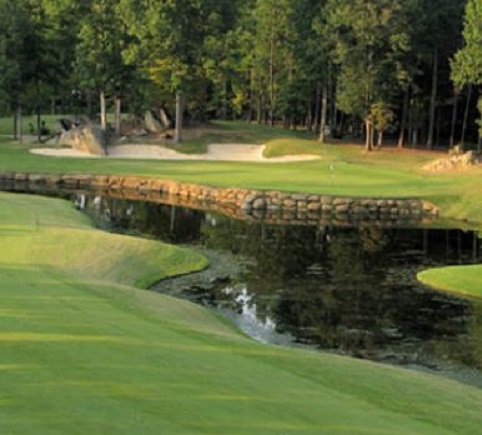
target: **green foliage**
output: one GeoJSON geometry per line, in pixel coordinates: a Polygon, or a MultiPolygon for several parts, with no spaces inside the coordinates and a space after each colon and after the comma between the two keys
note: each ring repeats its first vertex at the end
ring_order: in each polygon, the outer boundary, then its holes
{"type": "MultiPolygon", "coordinates": [[[[44,112],[59,105],[89,112],[98,109],[92,103],[101,92],[107,95],[107,102],[115,94],[132,113],[139,114],[148,108],[162,107],[173,112],[176,90],[185,91],[187,119],[246,119],[273,124],[282,122],[287,128],[330,126],[332,133],[360,134],[356,124],[365,120],[373,103],[380,101],[391,106],[402,127],[418,132],[420,137],[427,129],[427,123],[434,124],[436,103],[443,107],[453,95],[448,75],[448,61],[461,43],[461,22],[465,0],[240,0],[236,1],[164,0],[20,0],[16,2],[1,0],[0,5],[0,110],[8,111],[11,106],[22,105],[27,112],[36,109],[44,112]],[[408,95],[410,104],[403,106],[402,94],[408,95]]],[[[458,83],[467,79],[468,70],[477,71],[477,40],[480,6],[475,0],[467,3],[466,44],[454,61],[454,80],[458,83]]],[[[446,134],[449,110],[441,110],[441,134],[446,134]]],[[[468,137],[473,140],[473,129],[468,137]]]]}
{"type": "Polygon", "coordinates": [[[121,23],[116,13],[116,0],[99,0],[91,3],[88,11],[82,19],[79,31],[79,42],[76,48],[76,74],[82,87],[93,88],[104,91],[120,85],[125,68],[122,55],[126,39],[122,33],[121,23]]]}
{"type": "Polygon", "coordinates": [[[456,54],[452,64],[452,77],[456,85],[460,87],[469,84],[482,84],[482,46],[481,42],[482,38],[482,5],[480,0],[469,0],[466,10],[464,31],[463,33],[465,44],[456,54]]]}
{"type": "MultiPolygon", "coordinates": [[[[466,7],[465,22],[463,34],[464,40],[464,45],[456,54],[452,62],[452,79],[457,87],[462,87],[470,84],[475,85],[482,85],[482,2],[479,0],[469,0],[466,7]]],[[[478,122],[480,126],[479,135],[482,135],[482,116],[478,122]]],[[[479,100],[479,110],[482,115],[482,107],[479,100]]]]}
{"type": "Polygon", "coordinates": [[[386,131],[392,124],[394,120],[395,116],[393,111],[386,103],[382,102],[378,102],[371,106],[370,111],[371,119],[376,130],[380,132],[386,131]]]}
{"type": "Polygon", "coordinates": [[[0,0],[0,15],[2,18],[0,21],[0,88],[3,92],[4,97],[11,103],[17,102],[20,98],[20,94],[23,86],[28,80],[34,69],[31,62],[37,60],[29,58],[28,54],[29,46],[29,41],[35,40],[31,21],[27,9],[26,1],[13,2],[6,0],[0,0]]]}
{"type": "Polygon", "coordinates": [[[334,60],[341,67],[341,73],[339,78],[338,101],[340,109],[347,113],[356,114],[364,119],[368,115],[374,100],[388,103],[395,94],[399,83],[399,77],[403,75],[403,67],[400,60],[410,47],[409,35],[407,31],[407,11],[403,2],[387,0],[381,1],[360,1],[329,0],[326,7],[327,15],[327,25],[330,29],[330,36],[332,41],[334,60]]]}

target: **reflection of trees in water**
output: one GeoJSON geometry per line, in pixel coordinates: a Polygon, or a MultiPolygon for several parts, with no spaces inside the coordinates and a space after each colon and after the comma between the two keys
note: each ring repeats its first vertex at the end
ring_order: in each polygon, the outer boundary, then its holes
{"type": "MultiPolygon", "coordinates": [[[[203,224],[202,232],[208,246],[218,249],[225,249],[257,259],[247,278],[248,288],[261,320],[268,314],[276,323],[278,331],[291,333],[299,342],[314,343],[321,347],[368,357],[384,348],[405,343],[430,342],[431,351],[439,355],[452,354],[455,360],[467,359],[455,354],[461,335],[467,334],[468,303],[421,288],[414,282],[414,271],[405,271],[407,260],[405,252],[410,252],[411,261],[424,259],[424,237],[420,230],[383,230],[375,228],[321,230],[313,227],[281,227],[217,220],[215,228],[203,224]],[[394,277],[387,272],[392,270],[394,277]]],[[[436,240],[430,240],[432,250],[437,253],[436,240]]],[[[470,346],[466,353],[473,355],[470,346]]]]}
{"type": "MultiPolygon", "coordinates": [[[[385,230],[374,227],[351,229],[281,226],[242,222],[202,212],[159,204],[136,201],[122,201],[102,198],[87,200],[87,208],[96,214],[96,220],[117,231],[134,232],[174,243],[202,243],[209,248],[228,251],[256,260],[248,268],[246,282],[251,304],[256,305],[258,318],[262,321],[268,317],[275,321],[279,332],[290,332],[299,342],[313,343],[321,347],[371,358],[388,349],[418,343],[418,349],[443,358],[478,366],[482,358],[482,305],[473,304],[421,288],[414,282],[415,264],[436,264],[441,261],[459,262],[461,258],[473,258],[478,249],[474,244],[474,236],[449,231],[403,230],[385,230]]],[[[208,298],[226,299],[219,288],[208,298]]]]}
{"type": "Polygon", "coordinates": [[[200,235],[200,227],[205,215],[198,211],[174,206],[141,201],[121,200],[97,196],[86,201],[86,211],[98,225],[116,232],[127,232],[174,243],[187,243],[198,242],[200,235]]]}
{"type": "Polygon", "coordinates": [[[317,258],[318,252],[316,232],[313,227],[300,227],[296,228],[279,226],[273,226],[218,219],[215,226],[204,224],[201,229],[206,247],[214,249],[225,250],[255,259],[256,263],[251,270],[253,277],[263,278],[270,288],[277,286],[273,283],[281,283],[288,278],[304,274],[307,268],[317,258]]]}
{"type": "Polygon", "coordinates": [[[482,300],[474,300],[471,304],[471,314],[468,329],[468,334],[463,338],[469,343],[462,352],[458,349],[451,349],[451,355],[459,356],[460,360],[471,367],[477,367],[482,370],[482,300]]]}

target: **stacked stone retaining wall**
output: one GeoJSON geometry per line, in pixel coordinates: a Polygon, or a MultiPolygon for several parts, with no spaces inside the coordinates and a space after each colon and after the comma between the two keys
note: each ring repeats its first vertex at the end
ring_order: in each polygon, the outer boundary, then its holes
{"type": "Polygon", "coordinates": [[[438,208],[432,204],[418,199],[354,198],[327,195],[254,190],[235,188],[220,188],[209,186],[143,177],[107,175],[58,175],[5,172],[0,174],[0,182],[24,186],[29,190],[56,189],[76,190],[81,189],[110,192],[109,196],[137,199],[157,199],[161,202],[217,211],[239,219],[262,219],[268,223],[281,224],[287,223],[349,226],[364,222],[388,226],[398,226],[419,224],[427,220],[433,220],[438,214],[438,208]]]}

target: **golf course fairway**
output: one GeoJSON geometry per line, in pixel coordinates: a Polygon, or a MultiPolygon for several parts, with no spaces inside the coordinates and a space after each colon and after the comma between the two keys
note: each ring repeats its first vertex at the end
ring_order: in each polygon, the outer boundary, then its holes
{"type": "Polygon", "coordinates": [[[197,254],[157,242],[106,233],[97,230],[67,202],[40,197],[0,193],[0,434],[290,434],[476,434],[482,426],[482,390],[430,375],[348,358],[314,352],[263,345],[252,341],[210,311],[196,305],[141,289],[157,279],[200,269],[206,266],[206,260],[197,254]]]}

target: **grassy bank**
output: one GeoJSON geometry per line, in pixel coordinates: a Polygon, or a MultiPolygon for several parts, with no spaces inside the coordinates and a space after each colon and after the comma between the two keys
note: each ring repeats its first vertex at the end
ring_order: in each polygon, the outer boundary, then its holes
{"type": "Polygon", "coordinates": [[[463,266],[439,268],[429,270],[422,272],[418,276],[419,280],[425,284],[436,289],[471,297],[482,298],[482,266],[478,265],[472,265],[470,266],[463,266]]]}
{"type": "Polygon", "coordinates": [[[290,433],[388,433],[453,434],[476,433],[482,423],[482,391],[441,378],[346,358],[261,345],[242,336],[210,312],[189,303],[133,288],[132,284],[201,267],[204,263],[201,257],[159,243],[97,232],[84,218],[61,201],[35,197],[2,194],[0,198],[0,296],[2,303],[0,310],[0,374],[2,381],[0,396],[0,432],[10,434],[83,433],[177,433],[269,434],[290,433]]]}

